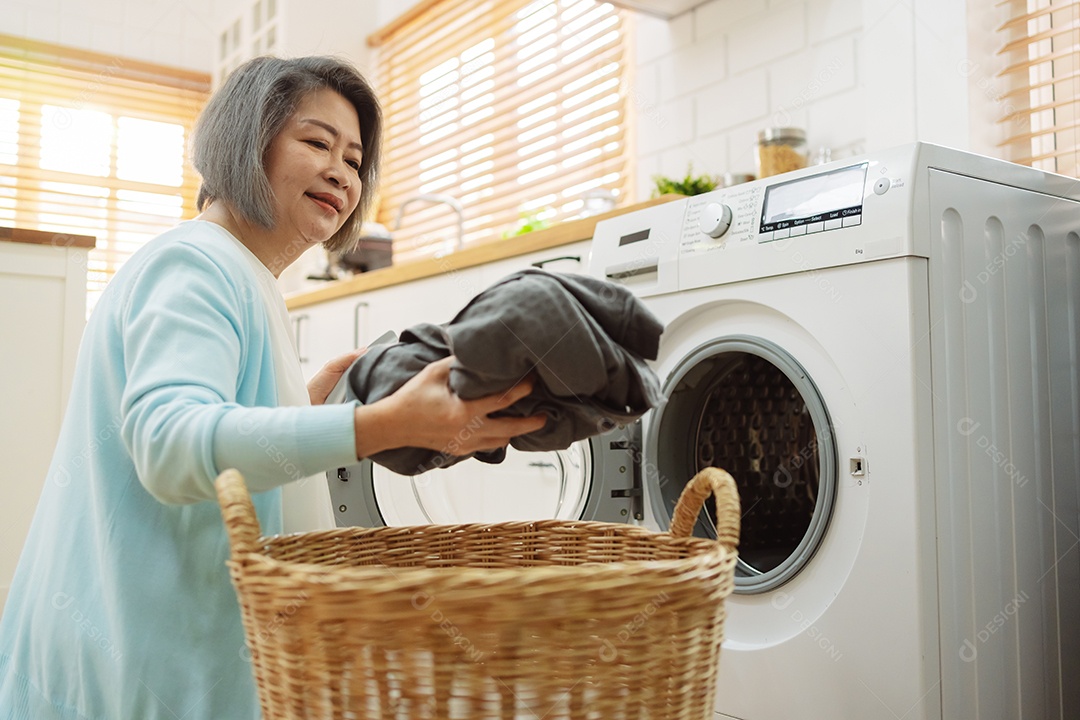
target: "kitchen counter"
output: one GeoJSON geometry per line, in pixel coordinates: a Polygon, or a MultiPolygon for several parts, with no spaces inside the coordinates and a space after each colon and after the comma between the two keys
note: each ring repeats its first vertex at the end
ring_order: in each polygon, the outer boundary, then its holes
{"type": "Polygon", "coordinates": [[[503,259],[590,239],[593,235],[596,222],[639,209],[680,199],[684,196],[672,194],[586,218],[561,223],[552,227],[505,239],[477,245],[441,256],[427,258],[359,274],[345,280],[329,281],[323,288],[291,294],[285,298],[289,311],[339,298],[420,279],[453,272],[503,259]]]}
{"type": "Polygon", "coordinates": [[[0,241],[41,245],[50,245],[61,247],[94,248],[96,244],[96,237],[90,236],[76,235],[7,227],[0,227],[0,241]]]}

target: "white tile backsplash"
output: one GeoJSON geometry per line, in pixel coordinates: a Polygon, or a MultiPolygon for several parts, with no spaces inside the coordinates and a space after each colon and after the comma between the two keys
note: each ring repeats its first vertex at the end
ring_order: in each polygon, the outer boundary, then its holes
{"type": "Polygon", "coordinates": [[[727,171],[727,157],[728,139],[726,134],[717,134],[665,150],[660,157],[660,171],[667,176],[681,178],[691,169],[695,175],[707,174],[720,175],[727,171]]]}
{"type": "Polygon", "coordinates": [[[806,126],[809,146],[812,154],[821,146],[840,148],[848,145],[853,139],[861,136],[866,122],[865,109],[862,101],[863,95],[858,89],[828,97],[807,106],[808,117],[806,126]]]}
{"type": "Polygon", "coordinates": [[[660,153],[655,153],[650,155],[640,156],[635,163],[635,181],[634,186],[637,200],[642,201],[651,197],[653,189],[653,176],[660,173],[660,153]]]}
{"type": "Polygon", "coordinates": [[[660,80],[660,99],[665,101],[680,97],[715,84],[726,77],[726,68],[724,60],[724,37],[719,37],[704,43],[696,43],[677,50],[658,61],[660,80]]]}
{"type": "Polygon", "coordinates": [[[697,130],[703,135],[710,135],[757,118],[764,119],[768,112],[767,71],[763,68],[739,74],[706,89],[697,96],[697,130]]]}
{"type": "Polygon", "coordinates": [[[862,0],[807,0],[807,19],[808,41],[813,44],[835,37],[859,31],[863,25],[863,19],[862,0]]]}
{"type": "Polygon", "coordinates": [[[862,33],[862,0],[713,0],[678,18],[692,23],[689,43],[678,46],[673,37],[685,40],[687,32],[681,25],[677,35],[669,28],[652,43],[650,34],[664,27],[662,20],[637,16],[637,44],[651,43],[650,52],[639,51],[640,100],[632,108],[638,123],[636,147],[639,197],[652,180],[640,174],[660,172],[682,177],[690,160],[696,172],[755,172],[757,131],[765,127],[779,125],[805,128],[812,152],[824,145],[837,149],[839,157],[866,144],[865,78],[860,76],[860,40],[862,33]],[[645,89],[659,86],[655,102],[645,89]],[[692,124],[684,119],[689,110],[694,114],[692,124]],[[668,119],[662,128],[656,121],[657,117],[668,119]]]}
{"type": "Polygon", "coordinates": [[[87,32],[91,24],[91,18],[81,14],[64,12],[59,15],[59,32],[58,43],[68,46],[77,47],[86,43],[89,34],[92,41],[92,34],[87,32]]]}
{"type": "Polygon", "coordinates": [[[655,16],[639,13],[636,17],[635,55],[637,64],[641,65],[669,54],[693,42],[693,13],[686,13],[670,20],[665,20],[655,16]]]}
{"type": "Polygon", "coordinates": [[[661,106],[657,106],[657,112],[651,114],[639,112],[637,120],[638,146],[639,152],[647,154],[666,149],[678,145],[686,145],[695,139],[694,124],[694,97],[685,97],[663,105],[663,111],[658,111],[661,106]]]}
{"type": "Polygon", "coordinates": [[[728,64],[733,75],[748,69],[764,65],[802,50],[806,45],[805,2],[797,1],[777,9],[771,9],[766,15],[756,15],[730,25],[728,35],[728,64]]]}
{"type": "Polygon", "coordinates": [[[5,7],[4,10],[0,15],[0,33],[16,36],[26,36],[27,8],[20,3],[11,3],[5,7]]]}
{"type": "Polygon", "coordinates": [[[90,49],[100,53],[115,53],[122,44],[123,32],[122,27],[110,22],[93,21],[89,26],[90,34],[90,49]]]}
{"type": "Polygon", "coordinates": [[[694,37],[697,42],[705,43],[718,37],[725,37],[733,25],[747,18],[751,18],[755,16],[764,17],[767,9],[766,0],[714,0],[696,8],[693,13],[694,17],[694,37]]]}
{"type": "Polygon", "coordinates": [[[26,18],[26,36],[36,40],[54,43],[60,43],[60,12],[47,6],[26,6],[27,13],[26,18]]]}
{"type": "Polygon", "coordinates": [[[853,89],[856,82],[856,66],[855,35],[829,41],[773,63],[768,67],[769,77],[770,105],[775,113],[783,109],[789,112],[804,107],[818,99],[853,89]]]}

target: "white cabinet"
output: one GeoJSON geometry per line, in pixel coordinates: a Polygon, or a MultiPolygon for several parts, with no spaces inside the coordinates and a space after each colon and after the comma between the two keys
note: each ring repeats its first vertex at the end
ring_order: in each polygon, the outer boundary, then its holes
{"type": "Polygon", "coordinates": [[[539,266],[554,272],[579,273],[586,274],[588,267],[588,255],[591,245],[591,239],[554,248],[537,251],[493,262],[484,266],[487,286],[514,272],[531,267],[539,266]]]}
{"type": "Polygon", "coordinates": [[[331,358],[342,355],[372,339],[370,301],[365,296],[350,296],[298,309],[292,312],[293,331],[301,366],[306,378],[310,378],[331,358]]]}
{"type": "Polygon", "coordinates": [[[6,600],[13,575],[50,463],[70,389],[78,347],[85,326],[87,248],[70,245],[71,236],[51,236],[65,240],[57,245],[0,241],[0,331],[4,339],[0,346],[0,381],[2,388],[0,407],[0,453],[4,464],[0,492],[0,607],[6,600]]]}

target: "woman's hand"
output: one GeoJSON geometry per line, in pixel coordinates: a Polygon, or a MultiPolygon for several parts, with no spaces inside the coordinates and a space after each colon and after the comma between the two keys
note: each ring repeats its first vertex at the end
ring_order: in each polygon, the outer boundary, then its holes
{"type": "Polygon", "coordinates": [[[326,363],[312,378],[307,385],[310,400],[312,405],[320,405],[324,403],[329,394],[337,384],[341,377],[348,369],[352,363],[366,352],[367,348],[360,348],[344,355],[339,356],[326,363]]]}
{"type": "Polygon", "coordinates": [[[510,406],[532,392],[532,379],[526,378],[504,393],[468,401],[460,399],[449,387],[449,374],[453,356],[430,364],[392,395],[375,403],[357,408],[355,418],[357,457],[362,458],[384,450],[402,447],[420,447],[456,456],[503,447],[514,437],[541,429],[547,420],[543,415],[524,418],[489,418],[489,414],[510,406]]]}

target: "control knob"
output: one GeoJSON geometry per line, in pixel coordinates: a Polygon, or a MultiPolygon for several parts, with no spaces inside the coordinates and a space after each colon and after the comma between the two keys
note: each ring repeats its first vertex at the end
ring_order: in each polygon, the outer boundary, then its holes
{"type": "Polygon", "coordinates": [[[732,222],[733,216],[732,211],[729,206],[720,203],[712,202],[706,205],[701,214],[699,225],[702,232],[713,238],[719,238],[727,232],[732,222]]]}

